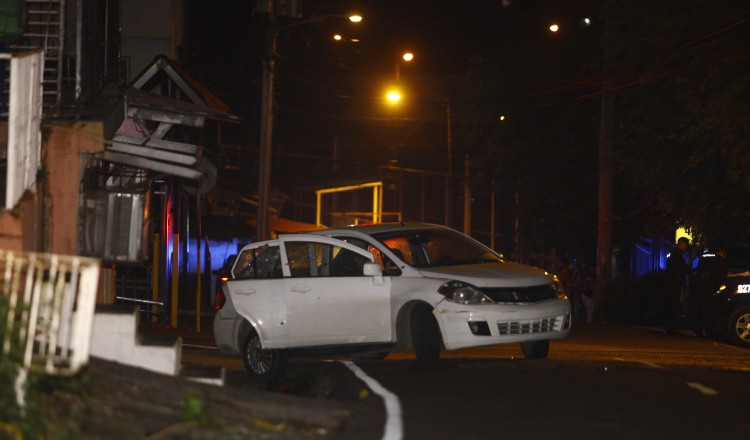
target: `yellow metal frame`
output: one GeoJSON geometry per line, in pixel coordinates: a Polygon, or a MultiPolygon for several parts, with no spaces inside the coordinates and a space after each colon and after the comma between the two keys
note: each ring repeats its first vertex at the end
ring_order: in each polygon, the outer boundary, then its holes
{"type": "Polygon", "coordinates": [[[316,226],[323,226],[321,222],[322,206],[322,196],[325,194],[330,194],[372,188],[373,192],[373,201],[372,220],[374,224],[382,222],[383,187],[383,181],[378,181],[354,185],[353,185],[316,190],[316,226]]]}

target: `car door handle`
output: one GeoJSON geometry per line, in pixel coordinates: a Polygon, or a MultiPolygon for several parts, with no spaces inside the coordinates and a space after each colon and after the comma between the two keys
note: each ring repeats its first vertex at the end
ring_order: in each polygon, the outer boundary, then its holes
{"type": "Polygon", "coordinates": [[[253,289],[249,289],[247,290],[239,290],[236,292],[237,294],[246,295],[250,295],[255,293],[256,291],[253,289]]]}
{"type": "Polygon", "coordinates": [[[292,286],[291,291],[300,293],[304,293],[310,291],[311,289],[310,287],[302,286],[296,286],[298,287],[293,287],[292,286]]]}

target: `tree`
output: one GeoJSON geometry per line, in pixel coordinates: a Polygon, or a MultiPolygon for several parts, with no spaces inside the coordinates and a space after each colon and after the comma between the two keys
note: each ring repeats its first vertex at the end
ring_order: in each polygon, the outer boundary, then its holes
{"type": "MultiPolygon", "coordinates": [[[[597,172],[598,100],[585,97],[594,90],[586,79],[597,70],[596,34],[551,35],[498,45],[495,52],[478,59],[470,70],[462,113],[462,125],[465,136],[464,143],[470,146],[478,164],[478,173],[485,182],[494,181],[499,195],[519,219],[518,244],[523,253],[548,253],[554,250],[558,255],[567,254],[587,257],[591,262],[596,238],[596,186],[597,172]],[[499,122],[500,114],[507,118],[499,122]]],[[[505,218],[505,228],[512,228],[513,219],[505,218]]],[[[505,248],[513,249],[515,243],[504,243],[505,248]]]]}
{"type": "Polygon", "coordinates": [[[628,3],[605,1],[612,39],[602,42],[619,62],[612,68],[612,89],[618,89],[616,119],[616,159],[620,175],[631,194],[654,197],[657,201],[657,209],[674,222],[694,228],[706,242],[750,240],[750,179],[744,171],[749,169],[750,107],[746,98],[750,95],[750,54],[745,45],[750,39],[750,8],[746,3],[708,0],[684,8],[684,2],[673,0],[655,2],[642,0],[628,3]]]}

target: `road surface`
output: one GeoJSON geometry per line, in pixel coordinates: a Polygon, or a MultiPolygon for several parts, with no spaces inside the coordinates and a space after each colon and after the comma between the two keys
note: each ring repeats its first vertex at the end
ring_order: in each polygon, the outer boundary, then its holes
{"type": "MultiPolygon", "coordinates": [[[[334,392],[334,398],[351,403],[354,413],[335,439],[383,439],[386,421],[398,419],[401,439],[533,439],[548,438],[571,439],[667,439],[746,438],[750,435],[750,422],[746,414],[750,389],[750,350],[715,341],[687,336],[668,337],[658,328],[611,325],[577,325],[568,339],[552,342],[548,360],[524,360],[517,344],[442,353],[440,361],[425,363],[416,361],[412,352],[393,352],[383,361],[353,361],[356,366],[398,399],[401,415],[387,414],[385,401],[351,372],[344,373],[334,392]]],[[[186,347],[183,354],[187,362],[210,363],[211,351],[186,347]]],[[[225,365],[231,369],[242,369],[240,360],[224,358],[225,365]]],[[[312,370],[323,364],[314,363],[304,364],[312,370]]]]}

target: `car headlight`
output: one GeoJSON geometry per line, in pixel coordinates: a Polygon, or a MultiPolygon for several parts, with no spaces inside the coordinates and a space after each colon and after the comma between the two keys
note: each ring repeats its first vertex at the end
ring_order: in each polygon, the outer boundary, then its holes
{"type": "Polygon", "coordinates": [[[555,280],[553,283],[553,287],[555,291],[555,293],[558,299],[563,299],[567,300],[568,298],[564,290],[562,283],[558,281],[556,276],[555,275],[555,280]]]}
{"type": "Polygon", "coordinates": [[[467,283],[453,280],[454,281],[448,281],[441,285],[438,292],[450,300],[457,303],[466,305],[487,304],[495,303],[492,300],[475,287],[467,283]]]}
{"type": "Polygon", "coordinates": [[[558,299],[563,299],[567,300],[568,298],[566,294],[563,286],[557,275],[546,272],[545,271],[545,275],[551,276],[553,282],[552,286],[558,299]]]}

